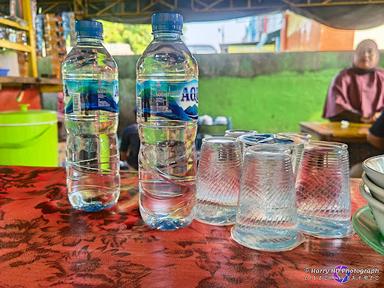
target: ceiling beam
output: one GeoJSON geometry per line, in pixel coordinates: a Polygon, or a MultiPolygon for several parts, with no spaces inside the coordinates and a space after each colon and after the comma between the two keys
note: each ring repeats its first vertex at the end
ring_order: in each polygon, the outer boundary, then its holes
{"type": "Polygon", "coordinates": [[[347,1],[349,0],[295,0],[281,0],[285,3],[293,7],[300,8],[320,7],[345,6],[357,5],[380,4],[384,4],[384,0],[362,0],[358,1],[354,0],[347,1]]]}

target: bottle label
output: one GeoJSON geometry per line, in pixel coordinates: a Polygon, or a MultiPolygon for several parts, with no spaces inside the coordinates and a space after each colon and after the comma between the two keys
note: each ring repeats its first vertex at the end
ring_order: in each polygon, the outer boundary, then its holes
{"type": "Polygon", "coordinates": [[[118,92],[118,80],[113,80],[109,81],[105,80],[64,80],[65,110],[65,114],[77,113],[88,110],[101,110],[118,113],[119,108],[118,103],[119,99],[118,92]]]}
{"type": "Polygon", "coordinates": [[[145,81],[137,81],[136,87],[137,103],[137,115],[146,120],[152,116],[163,117],[168,119],[189,121],[198,119],[198,80],[185,81],[181,82],[172,82],[147,80],[145,81]]]}

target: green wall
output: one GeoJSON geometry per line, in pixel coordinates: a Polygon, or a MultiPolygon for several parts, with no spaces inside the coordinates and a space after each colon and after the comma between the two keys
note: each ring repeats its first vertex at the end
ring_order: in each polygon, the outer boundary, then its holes
{"type": "MultiPolygon", "coordinates": [[[[263,132],[292,131],[298,131],[300,121],[320,121],[327,89],[333,77],[343,68],[350,66],[352,56],[352,52],[302,52],[300,53],[289,53],[231,54],[197,55],[200,73],[199,84],[199,115],[208,114],[212,116],[231,116],[234,128],[253,129],[263,132]]],[[[135,103],[135,65],[139,56],[121,56],[115,57],[119,67],[120,103],[120,130],[130,123],[135,121],[133,110],[135,103]]],[[[47,75],[49,68],[49,61],[42,59],[39,64],[39,70],[47,75]]]]}
{"type": "MultiPolygon", "coordinates": [[[[233,54],[197,55],[200,73],[199,84],[199,115],[207,114],[213,116],[226,116],[231,117],[234,128],[253,129],[262,132],[299,131],[299,121],[322,121],[321,116],[327,89],[333,77],[343,68],[349,66],[352,58],[352,52],[307,52],[306,53],[254,54],[233,54]]],[[[134,90],[135,66],[138,56],[131,56],[127,57],[116,57],[119,66],[121,103],[121,118],[120,122],[122,127],[133,121],[134,117],[131,112],[134,105],[134,90]]]]}
{"type": "Polygon", "coordinates": [[[327,90],[330,81],[338,71],[338,69],[328,69],[322,71],[301,73],[293,72],[288,72],[261,76],[250,78],[228,77],[202,78],[199,84],[199,107],[200,115],[206,114],[216,116],[223,115],[231,117],[234,128],[241,129],[253,129],[262,132],[299,131],[299,122],[304,121],[322,121],[321,116],[327,90]]]}

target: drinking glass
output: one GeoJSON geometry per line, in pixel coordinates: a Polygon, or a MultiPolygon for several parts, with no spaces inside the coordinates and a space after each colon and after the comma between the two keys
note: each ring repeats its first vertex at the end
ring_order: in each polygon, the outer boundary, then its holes
{"type": "Polygon", "coordinates": [[[294,172],[296,176],[298,171],[298,170],[301,164],[301,162],[304,150],[305,145],[307,145],[311,139],[312,137],[311,135],[306,133],[288,132],[282,132],[277,134],[277,137],[280,137],[292,140],[295,143],[293,164],[294,166],[294,172]]]}
{"type": "Polygon", "coordinates": [[[351,235],[353,231],[351,224],[351,205],[349,179],[349,169],[348,146],[342,143],[319,141],[311,141],[304,149],[302,161],[298,173],[296,187],[297,200],[299,224],[299,229],[308,234],[321,238],[339,238],[351,235]]]}
{"type": "Polygon", "coordinates": [[[242,149],[255,145],[264,144],[276,144],[289,145],[293,145],[292,156],[292,160],[293,170],[295,178],[297,174],[298,168],[300,165],[303,151],[305,142],[303,139],[296,138],[284,136],[279,134],[260,134],[254,133],[252,134],[246,134],[238,137],[238,141],[242,144],[242,149]]]}
{"type": "Polygon", "coordinates": [[[248,133],[238,137],[237,139],[241,144],[243,148],[244,149],[251,146],[258,144],[272,141],[275,137],[275,135],[274,134],[264,133],[265,134],[259,133],[248,133]]]}
{"type": "Polygon", "coordinates": [[[240,244],[253,249],[268,251],[281,251],[290,250],[296,247],[302,243],[304,238],[297,228],[297,214],[295,194],[295,179],[292,164],[293,145],[278,144],[260,144],[246,148],[244,158],[238,209],[236,218],[236,222],[231,232],[232,238],[240,244]]]}
{"type": "Polygon", "coordinates": [[[237,140],[240,144],[243,157],[244,157],[244,152],[246,148],[257,144],[270,142],[275,138],[275,134],[263,133],[248,133],[242,135],[237,138],[237,140]]]}
{"type": "Polygon", "coordinates": [[[313,136],[307,133],[295,132],[281,132],[276,134],[279,137],[284,137],[292,140],[295,142],[302,142],[306,144],[311,140],[312,137],[313,136]]]}
{"type": "Polygon", "coordinates": [[[239,142],[234,138],[230,137],[212,137],[203,139],[203,141],[197,175],[197,203],[195,207],[195,218],[200,221],[210,224],[219,225],[227,225],[235,223],[238,197],[240,187],[241,161],[242,156],[239,142]]]}
{"type": "Polygon", "coordinates": [[[224,136],[238,138],[240,136],[247,134],[257,133],[257,131],[251,130],[234,129],[230,130],[226,130],[224,136]]]}

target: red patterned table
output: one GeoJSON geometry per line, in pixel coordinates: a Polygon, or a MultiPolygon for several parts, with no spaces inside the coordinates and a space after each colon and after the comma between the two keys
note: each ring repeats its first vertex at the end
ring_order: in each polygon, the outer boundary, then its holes
{"type": "MultiPolygon", "coordinates": [[[[184,287],[335,287],[343,285],[334,280],[307,280],[317,274],[308,273],[306,269],[317,269],[345,265],[351,268],[377,268],[383,270],[384,258],[362,242],[356,234],[348,239],[328,240],[321,240],[309,237],[304,244],[292,251],[281,253],[270,253],[254,251],[243,247],[230,240],[230,227],[218,227],[206,225],[195,221],[190,227],[173,232],[150,231],[142,222],[137,210],[137,177],[133,176],[126,180],[127,188],[123,191],[118,206],[111,211],[89,214],[73,211],[66,200],[65,171],[59,168],[0,167],[0,287],[184,287]]],[[[378,279],[349,280],[347,286],[383,287],[384,277],[380,271],[378,279]]],[[[366,204],[357,191],[359,180],[352,180],[353,211],[366,204]]]]}

